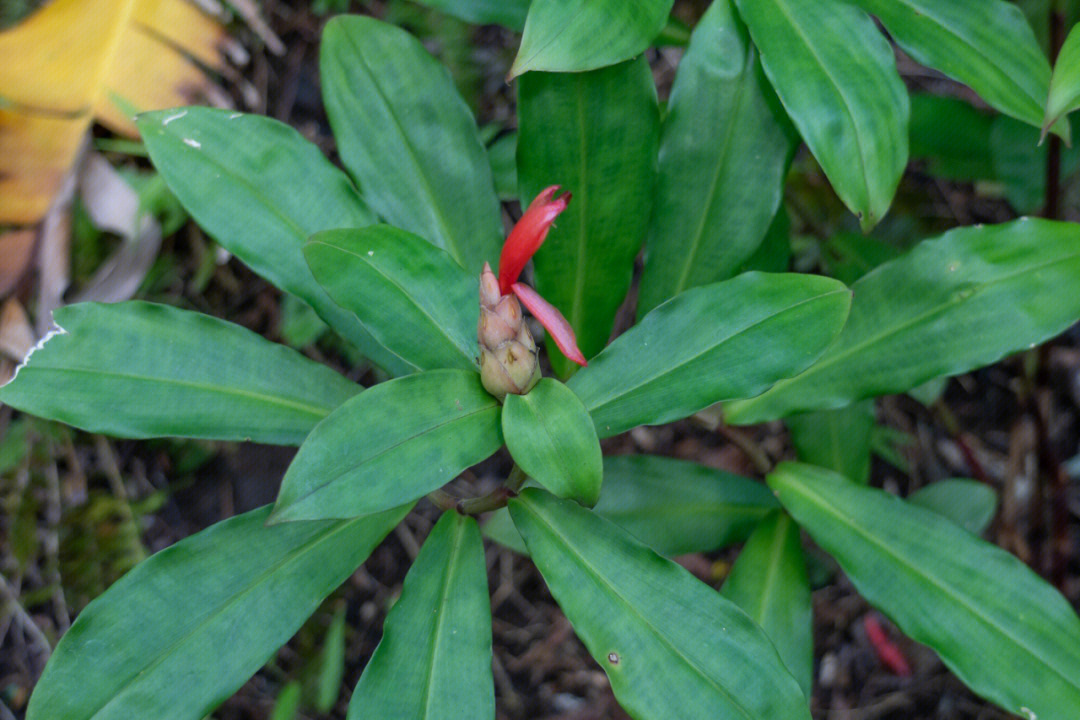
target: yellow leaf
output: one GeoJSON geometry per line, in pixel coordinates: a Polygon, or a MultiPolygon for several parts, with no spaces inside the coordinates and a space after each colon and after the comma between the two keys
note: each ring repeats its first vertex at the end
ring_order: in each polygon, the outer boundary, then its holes
{"type": "Polygon", "coordinates": [[[115,132],[136,137],[135,128],[121,108],[142,111],[191,104],[201,98],[213,82],[202,68],[220,68],[223,62],[220,48],[227,37],[224,28],[185,0],[54,0],[18,25],[0,34],[0,98],[0,224],[30,224],[43,217],[78,151],[80,141],[95,117],[115,132]]]}

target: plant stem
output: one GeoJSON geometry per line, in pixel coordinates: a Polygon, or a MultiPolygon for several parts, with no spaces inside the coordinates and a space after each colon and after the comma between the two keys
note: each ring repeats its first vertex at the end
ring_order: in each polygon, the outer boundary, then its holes
{"type": "Polygon", "coordinates": [[[528,479],[527,475],[515,464],[504,484],[483,496],[472,498],[457,498],[441,489],[429,493],[427,497],[433,503],[445,511],[453,510],[463,515],[477,515],[499,509],[505,506],[510,498],[515,496],[528,479]]]}

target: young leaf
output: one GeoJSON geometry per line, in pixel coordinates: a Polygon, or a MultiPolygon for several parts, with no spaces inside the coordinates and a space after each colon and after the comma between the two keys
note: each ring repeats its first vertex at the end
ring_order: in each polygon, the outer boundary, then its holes
{"type": "Polygon", "coordinates": [[[730,278],[761,244],[780,204],[784,179],[795,136],[761,68],[756,51],[730,0],[718,0],[712,4],[695,29],[687,51],[680,62],[663,122],[656,201],[646,244],[647,256],[638,303],[638,317],[685,289],[730,278]],[[716,139],[702,143],[703,136],[716,139]]]}
{"type": "Polygon", "coordinates": [[[521,45],[509,74],[510,78],[532,71],[574,73],[596,69],[622,62],[641,54],[665,27],[674,0],[532,0],[526,20],[521,45]]]}
{"type": "Polygon", "coordinates": [[[422,4],[437,9],[447,14],[470,23],[481,25],[496,24],[520,32],[524,27],[531,0],[416,0],[422,4]]]}
{"type": "Polygon", "coordinates": [[[830,469],[860,484],[866,484],[869,479],[871,459],[871,437],[875,422],[872,401],[865,401],[838,409],[821,411],[792,416],[786,420],[797,455],[800,461],[830,469]]]}
{"type": "Polygon", "coordinates": [[[353,517],[412,501],[452,480],[458,473],[492,455],[503,443],[499,422],[500,404],[482,388],[478,373],[458,370],[430,371],[376,385],[336,410],[313,430],[286,472],[271,522],[353,517]]]}
{"type": "Polygon", "coordinates": [[[608,437],[642,424],[660,424],[680,419],[724,399],[754,397],[780,379],[800,372],[816,360],[843,327],[851,300],[849,289],[832,279],[808,275],[747,273],[733,279],[686,291],[655,309],[610,345],[567,383],[589,409],[600,437],[608,437]]]}
{"type": "Polygon", "coordinates": [[[606,671],[617,700],[632,717],[648,720],[672,717],[674,700],[679,718],[810,719],[806,700],[763,632],[738,608],[692,576],[686,570],[633,540],[627,533],[578,505],[531,487],[509,503],[510,512],[550,590],[593,657],[606,671]]]}
{"type": "Polygon", "coordinates": [[[765,632],[777,649],[786,667],[797,680],[805,696],[810,698],[813,675],[813,627],[811,593],[798,527],[785,512],[773,512],[753,533],[742,550],[722,588],[721,594],[744,610],[765,632]]]}
{"type": "Polygon", "coordinates": [[[961,529],[935,513],[907,503],[880,490],[859,486],[829,471],[811,466],[783,463],[767,480],[785,507],[818,544],[835,557],[861,594],[891,617],[908,636],[935,649],[948,667],[976,692],[1014,713],[1043,720],[1064,720],[1080,715],[1080,621],[1066,599],[1015,557],[961,529]]]}
{"type": "Polygon", "coordinates": [[[870,272],[852,286],[855,298],[846,327],[821,359],[802,374],[780,382],[758,398],[732,403],[724,408],[728,422],[743,424],[775,419],[798,412],[843,406],[853,401],[882,394],[902,392],[935,377],[962,373],[1053,337],[1080,317],[1080,229],[1074,224],[1024,218],[1004,225],[963,227],[924,242],[905,255],[870,272]]]}
{"type": "Polygon", "coordinates": [[[1060,119],[1080,107],[1080,31],[1075,25],[1062,46],[1054,67],[1042,124],[1044,132],[1055,124],[1060,119]]]}
{"type": "Polygon", "coordinates": [[[570,389],[556,380],[544,378],[526,395],[507,395],[502,414],[502,431],[508,448],[515,461],[525,473],[558,496],[575,500],[589,507],[595,505],[600,494],[603,473],[601,448],[589,413],[570,389]]]}
{"type": "Polygon", "coordinates": [[[320,655],[314,704],[317,711],[324,714],[329,713],[336,703],[339,695],[344,671],[345,652],[346,608],[343,604],[336,610],[326,634],[323,639],[323,645],[320,655]]]}
{"type": "Polygon", "coordinates": [[[367,226],[376,220],[347,177],[294,129],[269,118],[204,108],[190,108],[139,115],[137,125],[154,165],[185,208],[206,232],[263,278],[310,304],[329,325],[376,363],[394,374],[412,373],[415,369],[380,346],[355,317],[338,307],[314,279],[302,256],[302,247],[309,236],[324,229],[367,226]]]}
{"type": "Polygon", "coordinates": [[[338,304],[355,315],[380,343],[411,364],[425,370],[448,368],[476,369],[478,306],[478,274],[467,272],[444,251],[416,236],[388,225],[376,225],[358,229],[332,230],[317,234],[304,246],[304,254],[315,278],[338,304]]]}
{"type": "Polygon", "coordinates": [[[53,315],[59,329],[40,343],[10,383],[0,388],[0,401],[24,411],[93,432],[132,438],[172,436],[299,445],[317,423],[363,388],[289,348],[274,344],[242,327],[195,312],[138,301],[113,304],[83,303],[59,308],[53,315]]]}
{"type": "MultiPolygon", "coordinates": [[[[745,540],[764,517],[779,507],[771,492],[760,482],[687,461],[658,456],[628,455],[606,457],[603,461],[604,487],[594,511],[615,524],[660,554],[670,557],[695,552],[708,552],[745,540]]],[[[486,536],[520,553],[528,553],[506,512],[499,511],[482,527],[486,536]]]]}
{"type": "Polygon", "coordinates": [[[1050,65],[1021,9],[1005,0],[954,0],[950,2],[935,0],[853,0],[855,4],[877,17],[898,45],[915,60],[971,87],[991,106],[1004,113],[1037,127],[1041,126],[1050,78],[1050,65]]]}
{"type": "Polygon", "coordinates": [[[347,719],[382,718],[401,720],[453,720],[459,718],[482,720],[495,718],[490,605],[482,540],[475,520],[449,511],[438,520],[405,579],[400,598],[390,611],[383,626],[383,637],[363,673],[350,702],[347,719]]]}
{"type": "Polygon", "coordinates": [[[500,205],[494,191],[491,169],[471,111],[458,93],[447,70],[425,50],[421,43],[404,30],[370,17],[355,15],[334,17],[325,27],[320,56],[320,68],[324,101],[344,165],[363,190],[366,200],[389,223],[420,236],[446,251],[470,273],[479,273],[484,262],[496,263],[503,234],[500,205]]]}
{"type": "Polygon", "coordinates": [[[99,720],[142,717],[200,720],[245,682],[293,634],[332,590],[348,577],[410,509],[406,506],[342,522],[295,523],[268,527],[269,506],[223,521],[162,551],[136,567],[85,608],[58,645],[30,699],[27,720],[99,720]]]}
{"type": "MultiPolygon", "coordinates": [[[[536,287],[540,294],[560,310],[575,330],[579,346],[587,359],[603,348],[610,336],[616,312],[630,285],[634,260],[642,244],[652,205],[659,130],[659,114],[653,76],[644,58],[589,73],[567,74],[531,73],[519,82],[518,183],[523,206],[545,187],[558,183],[574,197],[535,257],[536,287]]],[[[551,360],[558,376],[566,377],[573,366],[549,345],[551,360]]]]}
{"type": "Polygon", "coordinates": [[[897,72],[893,51],[868,15],[840,0],[735,0],[761,55],[762,64],[788,113],[842,201],[859,217],[864,231],[874,227],[886,213],[907,162],[907,126],[909,110],[908,94],[897,72]]]}
{"type": "Polygon", "coordinates": [[[984,483],[968,479],[946,479],[923,487],[908,497],[907,502],[936,512],[974,535],[980,535],[992,523],[997,507],[997,496],[993,488],[984,483]]]}

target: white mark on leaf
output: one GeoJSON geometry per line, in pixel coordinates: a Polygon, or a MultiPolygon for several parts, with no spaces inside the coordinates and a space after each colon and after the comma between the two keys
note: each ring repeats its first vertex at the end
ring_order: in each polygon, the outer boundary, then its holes
{"type": "Polygon", "coordinates": [[[66,330],[57,325],[49,331],[28,351],[26,355],[16,368],[11,378],[5,385],[14,382],[19,373],[29,362],[32,355],[43,347],[51,339],[56,336],[68,334],[66,330]]]}
{"type": "Polygon", "coordinates": [[[168,116],[162,121],[162,125],[166,126],[173,121],[182,118],[187,115],[187,109],[176,114],[168,116]]]}
{"type": "Polygon", "coordinates": [[[184,138],[183,140],[184,144],[197,149],[201,147],[201,143],[193,139],[189,138],[184,138]]]}

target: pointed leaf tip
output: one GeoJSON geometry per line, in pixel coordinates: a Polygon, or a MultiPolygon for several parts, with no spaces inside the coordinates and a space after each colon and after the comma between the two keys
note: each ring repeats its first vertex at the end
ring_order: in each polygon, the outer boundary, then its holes
{"type": "Polygon", "coordinates": [[[519,221],[515,225],[503,246],[499,264],[499,273],[500,289],[503,294],[509,294],[525,266],[543,243],[556,217],[565,210],[573,195],[568,192],[556,198],[554,194],[560,190],[560,186],[554,185],[546,188],[532,201],[519,221]]]}
{"type": "Polygon", "coordinates": [[[544,327],[548,332],[562,353],[570,360],[582,366],[587,366],[587,361],[578,347],[575,333],[572,327],[558,309],[546,301],[532,288],[521,283],[513,283],[512,290],[521,302],[544,327]]]}

